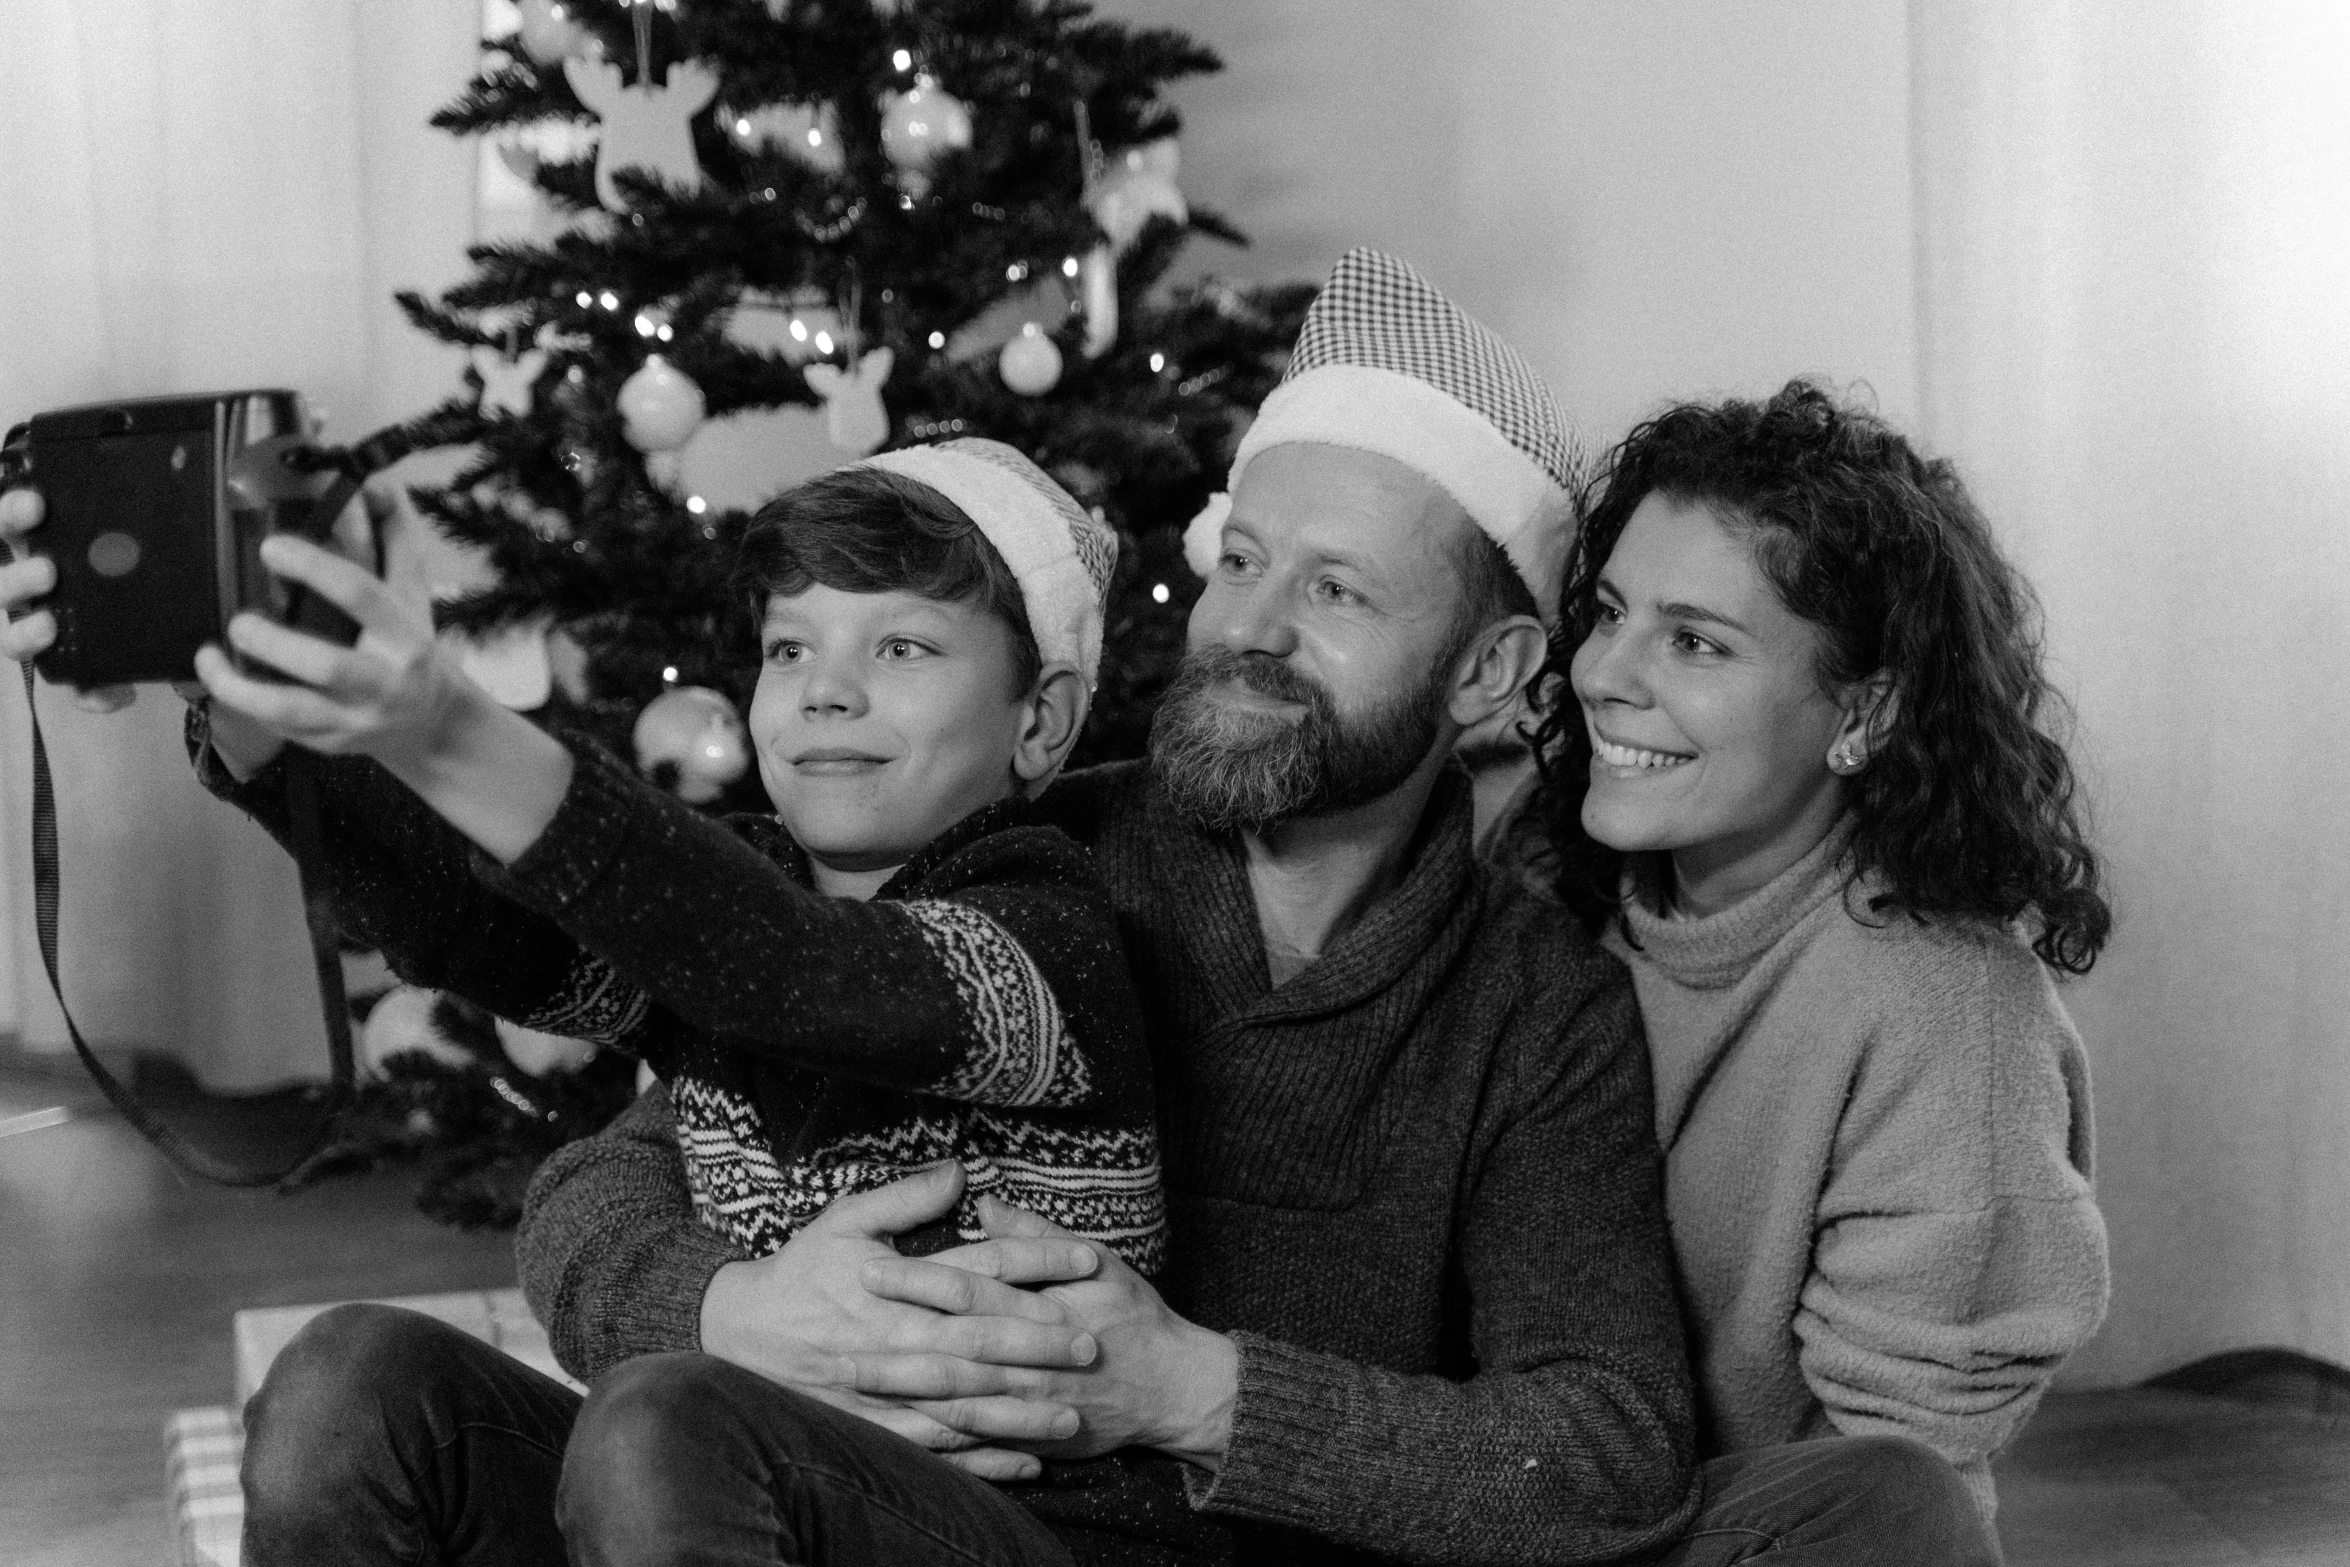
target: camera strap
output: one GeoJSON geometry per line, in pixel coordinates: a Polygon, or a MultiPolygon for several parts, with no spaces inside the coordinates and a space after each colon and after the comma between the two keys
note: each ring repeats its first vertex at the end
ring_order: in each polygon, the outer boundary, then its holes
{"type": "Polygon", "coordinates": [[[181,1171],[219,1185],[244,1188],[290,1183],[325,1149],[353,1094],[355,1075],[351,1025],[334,919],[325,881],[316,760],[307,752],[289,744],[282,756],[292,842],[330,1053],[330,1096],[317,1131],[298,1156],[280,1169],[263,1169],[230,1162],[198,1148],[146,1106],[105,1065],[85,1041],[66,1004],[59,966],[60,872],[54,789],[37,711],[34,670],[29,661],[22,666],[31,728],[33,768],[32,829],[37,939],[44,967],[77,1055],[101,1091],[123,1118],[181,1171]]]}

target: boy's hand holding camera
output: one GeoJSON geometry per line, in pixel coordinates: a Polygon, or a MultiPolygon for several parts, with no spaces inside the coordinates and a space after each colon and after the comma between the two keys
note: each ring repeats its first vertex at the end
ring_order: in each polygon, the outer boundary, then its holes
{"type": "MultiPolygon", "coordinates": [[[[572,761],[562,744],[497,703],[464,675],[425,620],[365,569],[299,537],[279,535],[261,544],[262,561],[277,576],[300,583],[351,615],[362,627],[357,645],[346,648],[245,612],[229,622],[228,639],[237,652],[282,672],[292,684],[243,674],[217,646],[197,654],[194,683],[176,686],[186,696],[211,695],[213,747],[234,773],[247,778],[271,762],[287,739],[319,752],[370,754],[491,855],[510,863],[551,821],[569,783],[572,761]]],[[[0,607],[13,617],[0,632],[0,651],[21,662],[50,646],[56,630],[48,611],[28,607],[56,584],[53,563],[28,551],[24,539],[44,515],[38,492],[22,487],[0,496],[0,529],[18,558],[0,568],[0,607]]],[[[107,687],[75,693],[84,708],[111,712],[132,700],[131,687],[107,687]]],[[[380,491],[365,491],[364,504],[375,513],[397,504],[380,491]]]]}

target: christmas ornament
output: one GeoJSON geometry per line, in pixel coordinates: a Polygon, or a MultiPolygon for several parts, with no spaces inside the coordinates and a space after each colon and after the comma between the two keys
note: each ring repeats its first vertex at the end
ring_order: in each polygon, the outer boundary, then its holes
{"type": "Polygon", "coordinates": [[[613,177],[618,168],[635,168],[657,175],[666,182],[695,188],[704,181],[692,144],[689,121],[715,98],[719,84],[717,73],[697,60],[671,65],[665,85],[652,86],[648,78],[635,87],[624,87],[618,63],[574,57],[564,62],[564,75],[583,104],[598,115],[601,125],[595,180],[599,202],[610,211],[626,211],[627,204],[613,177]]]}
{"type": "Polygon", "coordinates": [[[533,1078],[544,1078],[556,1073],[574,1071],[595,1057],[599,1048],[595,1044],[526,1028],[499,1017],[493,1021],[498,1042],[508,1061],[520,1071],[533,1078]]]}
{"type": "Polygon", "coordinates": [[[560,0],[519,0],[520,25],[518,37],[524,52],[539,65],[554,65],[592,45],[594,37],[574,19],[568,6],[560,0]]]}
{"type": "Polygon", "coordinates": [[[1034,322],[1030,322],[1015,336],[1006,342],[999,355],[998,366],[1003,380],[1010,389],[1023,396],[1038,396],[1052,389],[1060,380],[1063,368],[1063,357],[1057,345],[1034,322]]]}
{"type": "Polygon", "coordinates": [[[836,175],[844,168],[844,157],[832,105],[777,103],[746,110],[722,108],[717,118],[731,140],[746,153],[767,156],[787,156],[821,173],[836,175]]]}
{"type": "Polygon", "coordinates": [[[721,693],[702,687],[674,686],[653,699],[639,714],[631,736],[638,767],[690,804],[708,804],[745,773],[749,765],[748,743],[740,715],[721,693]]]}
{"type": "Polygon", "coordinates": [[[374,1002],[361,1029],[358,1053],[369,1072],[380,1075],[385,1062],[397,1055],[419,1053],[447,1066],[466,1067],[475,1064],[475,1054],[451,1037],[437,1016],[442,998],[433,990],[403,985],[386,992],[374,1002]]]}
{"type": "Polygon", "coordinates": [[[511,359],[496,349],[477,345],[471,350],[470,361],[483,386],[478,406],[485,415],[501,413],[517,418],[527,418],[532,410],[534,385],[549,361],[549,353],[539,348],[528,349],[511,359]]]}
{"type": "Polygon", "coordinates": [[[831,443],[858,458],[869,454],[888,440],[890,423],[881,392],[894,366],[894,351],[886,346],[869,351],[849,369],[826,362],[810,364],[803,373],[809,386],[824,402],[831,443]]]}
{"type": "Polygon", "coordinates": [[[1115,258],[1109,245],[1097,245],[1081,260],[1079,272],[1079,300],[1084,319],[1083,351],[1087,359],[1097,359],[1115,344],[1119,326],[1119,308],[1115,258]]]}
{"type": "Polygon", "coordinates": [[[937,85],[933,78],[922,74],[911,89],[890,94],[884,101],[881,123],[883,150],[897,171],[900,189],[918,199],[928,190],[930,168],[942,153],[967,149],[973,141],[973,128],[968,108],[937,85]]]}
{"type": "Polygon", "coordinates": [[[1177,138],[1167,137],[1112,155],[1086,194],[1086,204],[1112,245],[1120,250],[1130,246],[1153,216],[1164,216],[1179,224],[1188,221],[1188,205],[1175,183],[1180,161],[1177,138]]]}
{"type": "Polygon", "coordinates": [[[633,447],[648,453],[672,451],[684,445],[706,416],[706,402],[700,386],[657,354],[650,354],[642,366],[623,383],[616,401],[624,420],[624,435],[633,447]]]}

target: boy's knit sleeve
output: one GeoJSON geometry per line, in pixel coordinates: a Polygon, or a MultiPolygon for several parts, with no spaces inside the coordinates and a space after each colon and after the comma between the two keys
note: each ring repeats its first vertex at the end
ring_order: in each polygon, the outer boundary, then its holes
{"type": "Polygon", "coordinates": [[[655,1083],[604,1130],[559,1149],[539,1167],[526,1194],[515,1247],[522,1288],[535,1316],[546,1326],[558,1364],[585,1382],[634,1355],[699,1349],[700,1304],[718,1268],[750,1255],[694,1217],[666,1087],[655,1083]]]}
{"type": "Polygon", "coordinates": [[[1289,1526],[1388,1558],[1425,1563],[1565,1564],[1616,1560],[1675,1538],[1695,1506],[1692,1397],[1670,1269],[1647,1062],[1628,979],[1620,972],[1562,1012],[1534,1005],[1510,1046],[1512,1115],[1479,1148],[1465,1200],[1461,1259],[1477,1370],[1465,1379],[1396,1373],[1244,1334],[1232,1433],[1221,1472],[1194,1484],[1194,1503],[1222,1513],[1289,1526]]]}
{"type": "Polygon", "coordinates": [[[1099,1065],[1080,1041],[1102,1037],[1090,1019],[1103,986],[1125,983],[1114,922],[1073,844],[1041,829],[999,834],[973,854],[1021,857],[951,897],[858,901],[814,893],[745,838],[635,778],[600,753],[582,749],[557,815],[526,852],[506,868],[477,857],[476,871],[494,887],[545,913],[621,977],[683,1020],[726,1039],[728,1047],[844,1078],[978,1104],[1051,1109],[1097,1102],[1099,1065]]]}
{"type": "Polygon", "coordinates": [[[1925,1443],[1961,1469],[1988,1515],[1994,1500],[1987,1462],[2021,1428],[2064,1357],[2086,1341],[2102,1321],[2108,1290],[2106,1233],[2089,1185],[2089,1104],[2080,1044],[2036,961],[2019,948],[1990,951],[1985,984],[1956,1004],[1922,1002],[1864,1058],[1839,1130],[1834,1167],[1820,1201],[1813,1260],[1794,1321],[1802,1373],[1837,1429],[1848,1434],[1900,1434],[1925,1443]]]}
{"type": "MultiPolygon", "coordinates": [[[[382,951],[391,970],[409,983],[458,994],[503,1018],[529,1024],[533,1017],[555,1017],[580,986],[578,944],[554,922],[483,885],[473,871],[473,846],[382,767],[366,757],[306,756],[318,782],[324,874],[341,931],[353,944],[382,951]]],[[[198,779],[208,791],[242,811],[292,853],[283,757],[242,782],[232,776],[211,746],[207,713],[200,703],[190,708],[185,734],[198,779]]],[[[642,1021],[644,1010],[613,1006],[606,1011],[631,1023],[642,1021]]],[[[617,1035],[580,1032],[573,1036],[617,1043],[617,1035]]],[[[530,1026],[565,1033],[557,1022],[541,1021],[530,1026]]]]}

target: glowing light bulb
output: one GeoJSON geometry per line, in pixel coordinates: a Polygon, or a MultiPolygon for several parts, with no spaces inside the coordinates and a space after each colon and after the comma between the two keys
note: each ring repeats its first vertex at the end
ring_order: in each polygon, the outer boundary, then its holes
{"type": "Polygon", "coordinates": [[[674,331],[672,326],[668,324],[661,324],[656,334],[659,341],[668,342],[674,339],[674,331]]]}
{"type": "Polygon", "coordinates": [[[649,315],[639,312],[634,319],[633,325],[640,335],[649,337],[654,336],[658,327],[649,315]]]}
{"type": "Polygon", "coordinates": [[[752,124],[747,118],[738,117],[735,122],[735,131],[738,136],[749,136],[752,131],[752,124]]]}
{"type": "Polygon", "coordinates": [[[1149,356],[1149,368],[1154,374],[1163,371],[1166,363],[1164,353],[1154,352],[1149,356]]]}
{"type": "Polygon", "coordinates": [[[809,336],[809,332],[804,322],[796,316],[789,321],[789,334],[795,341],[806,342],[809,336]]]}
{"type": "Polygon", "coordinates": [[[934,330],[928,335],[928,344],[933,349],[943,349],[947,341],[946,336],[943,332],[934,330]]]}
{"type": "Polygon", "coordinates": [[[685,503],[686,509],[694,515],[700,515],[706,512],[708,508],[706,500],[697,494],[688,497],[685,503]]]}
{"type": "Polygon", "coordinates": [[[1159,604],[1164,604],[1170,601],[1171,591],[1166,583],[1162,582],[1152,585],[1151,594],[1153,601],[1159,604]]]}
{"type": "Polygon", "coordinates": [[[912,63],[912,57],[909,51],[903,48],[899,48],[892,53],[892,64],[895,69],[902,72],[911,69],[912,63]]]}
{"type": "Polygon", "coordinates": [[[664,666],[662,673],[662,678],[665,684],[675,684],[679,677],[679,670],[675,665],[664,666]]]}
{"type": "Polygon", "coordinates": [[[1066,277],[1073,278],[1079,274],[1080,264],[1076,257],[1072,256],[1064,258],[1061,267],[1062,274],[1066,277]]]}
{"type": "Polygon", "coordinates": [[[577,305],[581,308],[589,308],[594,302],[594,296],[587,291],[582,290],[575,296],[577,305]]]}
{"type": "Polygon", "coordinates": [[[1007,267],[1007,279],[1014,282],[1023,281],[1028,274],[1028,266],[1022,262],[1014,262],[1007,267]]]}
{"type": "Polygon", "coordinates": [[[605,290],[598,297],[598,302],[606,311],[617,311],[620,306],[620,301],[617,295],[609,290],[605,290]]]}
{"type": "Polygon", "coordinates": [[[814,341],[816,347],[821,354],[830,355],[834,350],[834,342],[829,332],[820,330],[815,335],[814,341]]]}
{"type": "Polygon", "coordinates": [[[820,129],[811,126],[806,134],[808,145],[813,149],[821,148],[824,143],[824,136],[820,129]]]}

